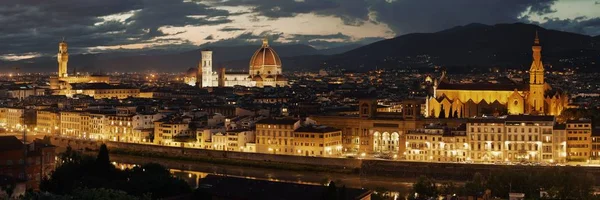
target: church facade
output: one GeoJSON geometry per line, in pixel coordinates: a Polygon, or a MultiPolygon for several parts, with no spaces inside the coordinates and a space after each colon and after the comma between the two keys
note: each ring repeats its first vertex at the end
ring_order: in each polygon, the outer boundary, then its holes
{"type": "Polygon", "coordinates": [[[536,36],[532,47],[533,55],[533,61],[529,71],[530,79],[528,84],[515,82],[507,78],[505,81],[497,83],[470,83],[466,84],[456,83],[451,83],[446,77],[444,72],[439,80],[434,80],[433,91],[433,96],[429,97],[426,103],[426,111],[425,116],[435,118],[446,118],[450,117],[461,118],[480,116],[486,114],[490,115],[498,113],[516,115],[521,114],[544,115],[560,115],[563,110],[567,108],[569,101],[568,95],[559,90],[553,89],[544,79],[544,68],[541,58],[541,47],[539,38],[536,31],[536,36]]]}
{"type": "Polygon", "coordinates": [[[264,38],[261,48],[258,49],[250,59],[249,68],[249,72],[226,72],[225,68],[220,68],[219,72],[213,71],[213,52],[210,50],[205,50],[201,51],[201,60],[196,71],[196,76],[193,78],[189,70],[183,80],[188,84],[202,87],[232,87],[236,85],[250,87],[262,87],[269,86],[274,87],[287,85],[287,79],[282,74],[282,66],[280,58],[274,50],[269,45],[268,41],[264,38]]]}

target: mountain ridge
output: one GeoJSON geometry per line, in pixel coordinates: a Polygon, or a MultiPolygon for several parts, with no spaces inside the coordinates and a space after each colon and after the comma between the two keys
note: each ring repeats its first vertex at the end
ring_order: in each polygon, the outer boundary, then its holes
{"type": "MultiPolygon", "coordinates": [[[[570,68],[577,68],[584,71],[600,71],[600,36],[590,36],[567,32],[547,29],[535,25],[521,23],[488,25],[475,23],[459,26],[431,33],[411,33],[361,46],[354,44],[326,50],[319,50],[307,45],[297,44],[272,46],[282,59],[284,71],[311,71],[321,69],[346,69],[356,71],[386,68],[391,69],[431,69],[437,66],[466,69],[485,70],[491,67],[525,69],[531,64],[531,47],[537,30],[541,41],[543,61],[555,69],[570,68]]],[[[116,71],[131,72],[150,71],[183,72],[191,67],[196,67],[200,57],[200,50],[207,48],[213,50],[213,60],[215,69],[223,67],[233,70],[248,70],[248,60],[260,46],[256,45],[226,46],[214,46],[208,45],[197,49],[170,54],[150,55],[132,55],[111,57],[106,55],[73,55],[69,62],[69,69],[91,72],[109,72],[116,71]]],[[[18,66],[24,71],[36,72],[41,71],[48,72],[56,70],[56,58],[42,58],[15,62],[1,61],[2,69],[18,66]]]]}

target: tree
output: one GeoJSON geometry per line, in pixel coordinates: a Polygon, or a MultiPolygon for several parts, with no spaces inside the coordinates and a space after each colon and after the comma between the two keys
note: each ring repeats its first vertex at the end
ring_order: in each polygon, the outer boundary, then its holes
{"type": "Polygon", "coordinates": [[[334,182],[332,181],[331,180],[323,195],[323,200],[336,200],[338,199],[337,188],[334,182]]]}
{"type": "Polygon", "coordinates": [[[72,195],[71,195],[73,199],[84,200],[139,200],[141,199],[145,200],[145,199],[149,200],[150,198],[147,196],[142,196],[142,198],[140,198],[133,196],[128,195],[126,192],[122,191],[102,188],[96,188],[90,189],[85,188],[81,189],[78,189],[74,191],[72,195]]]}
{"type": "Polygon", "coordinates": [[[14,192],[15,186],[15,184],[13,183],[9,184],[7,184],[7,185],[1,188],[0,189],[4,190],[6,194],[8,199],[12,198],[14,192]]]}
{"type": "Polygon", "coordinates": [[[347,190],[345,186],[346,185],[343,185],[339,192],[339,195],[338,196],[340,200],[346,200],[347,198],[347,190]]]}
{"type": "Polygon", "coordinates": [[[473,179],[472,180],[465,183],[465,193],[468,195],[482,195],[485,189],[484,184],[484,180],[482,175],[478,172],[477,172],[473,175],[473,179]]]}
{"type": "Polygon", "coordinates": [[[424,176],[420,176],[417,180],[418,181],[413,184],[413,190],[416,195],[415,198],[418,199],[423,199],[436,198],[438,193],[437,188],[435,182],[431,179],[424,176]]]}
{"type": "Polygon", "coordinates": [[[114,167],[110,162],[106,145],[102,145],[96,159],[92,157],[85,157],[79,162],[67,162],[59,166],[51,175],[49,179],[44,179],[40,185],[41,190],[60,195],[74,195],[83,188],[95,189],[100,188],[123,191],[130,195],[137,197],[143,197],[150,196],[154,199],[159,199],[191,193],[189,185],[183,180],[172,176],[169,170],[158,164],[146,164],[140,167],[136,167],[131,170],[120,170],[114,167]]]}
{"type": "Polygon", "coordinates": [[[69,145],[68,145],[65,152],[60,153],[59,156],[61,163],[77,163],[81,162],[82,158],[82,157],[79,152],[73,150],[71,146],[69,145]]]}
{"type": "Polygon", "coordinates": [[[102,144],[99,150],[96,161],[96,164],[102,167],[107,168],[105,167],[111,165],[110,161],[109,154],[106,144],[102,144]]]}
{"type": "Polygon", "coordinates": [[[125,191],[129,194],[139,196],[147,194],[151,194],[152,198],[155,199],[170,197],[178,195],[190,193],[191,190],[188,184],[183,180],[172,176],[172,175],[168,169],[159,164],[153,163],[148,163],[139,167],[135,167],[128,171],[128,175],[129,181],[124,182],[120,182],[119,189],[125,191]]]}

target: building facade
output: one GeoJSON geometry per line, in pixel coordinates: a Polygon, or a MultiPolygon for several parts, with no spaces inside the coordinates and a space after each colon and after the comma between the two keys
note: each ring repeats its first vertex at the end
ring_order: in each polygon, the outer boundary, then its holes
{"type": "Polygon", "coordinates": [[[293,154],[299,156],[306,156],[329,157],[338,157],[342,156],[343,151],[342,142],[342,135],[341,130],[336,128],[320,125],[310,125],[297,128],[293,133],[294,139],[293,139],[296,152],[293,154]]]}
{"type": "Polygon", "coordinates": [[[263,119],[256,122],[256,152],[259,153],[277,154],[292,155],[295,153],[294,136],[294,132],[301,124],[301,120],[289,119],[272,119],[263,119]]]}
{"type": "Polygon", "coordinates": [[[579,120],[568,120],[566,124],[566,132],[567,142],[566,140],[567,148],[567,160],[572,161],[586,162],[589,160],[592,147],[591,139],[592,133],[592,129],[591,120],[585,119],[579,120]]]}

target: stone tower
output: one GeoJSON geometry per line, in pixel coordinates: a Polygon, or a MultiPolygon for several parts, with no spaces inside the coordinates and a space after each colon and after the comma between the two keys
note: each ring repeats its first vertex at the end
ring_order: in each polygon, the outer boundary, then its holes
{"type": "Polygon", "coordinates": [[[542,48],[540,42],[537,31],[536,30],[536,35],[534,41],[534,45],[532,46],[533,56],[533,62],[529,71],[530,75],[530,80],[529,85],[530,83],[528,102],[529,113],[544,113],[544,92],[545,88],[544,75],[544,68],[543,64],[541,60],[541,52],[542,48]]]}
{"type": "Polygon", "coordinates": [[[196,86],[200,88],[202,88],[203,87],[202,82],[203,75],[202,72],[202,61],[200,61],[197,68],[196,73],[196,86]]]}
{"type": "Polygon", "coordinates": [[[210,50],[203,50],[201,53],[202,58],[201,61],[201,69],[199,69],[199,72],[201,72],[201,80],[202,86],[200,87],[211,87],[213,78],[212,75],[213,75],[212,66],[212,53],[214,53],[210,50]]]}
{"type": "Polygon", "coordinates": [[[58,67],[58,76],[59,78],[66,77],[68,76],[67,67],[67,66],[69,55],[67,51],[67,44],[63,39],[59,44],[59,51],[57,55],[58,67]]]}

